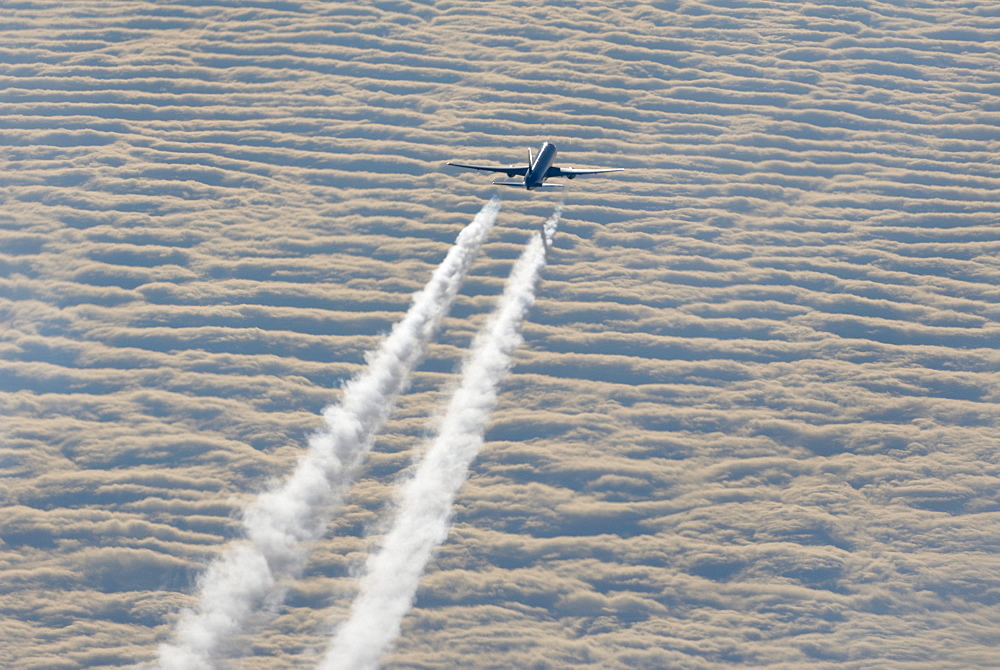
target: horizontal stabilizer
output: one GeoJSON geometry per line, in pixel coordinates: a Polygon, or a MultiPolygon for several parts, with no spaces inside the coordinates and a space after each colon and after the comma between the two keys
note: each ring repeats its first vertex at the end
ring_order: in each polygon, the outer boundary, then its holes
{"type": "Polygon", "coordinates": [[[493,184],[496,185],[511,186],[515,187],[524,188],[525,184],[522,180],[521,182],[507,181],[494,181],[493,184]]]}

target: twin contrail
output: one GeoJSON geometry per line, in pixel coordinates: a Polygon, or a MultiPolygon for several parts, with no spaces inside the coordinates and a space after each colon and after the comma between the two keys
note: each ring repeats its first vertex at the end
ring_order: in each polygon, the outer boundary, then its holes
{"type": "Polygon", "coordinates": [[[423,290],[415,296],[411,308],[376,351],[369,355],[366,370],[345,385],[341,404],[324,409],[325,429],[310,439],[309,448],[289,479],[257,497],[242,517],[246,539],[232,543],[213,561],[201,578],[197,605],[180,616],[173,641],[159,648],[159,666],[165,670],[213,668],[213,659],[244,630],[249,618],[263,610],[273,609],[281,601],[287,582],[301,570],[309,544],[322,536],[330,519],[342,505],[343,496],[398,397],[408,384],[411,372],[424,355],[426,347],[449,310],[475,256],[498,215],[499,201],[493,198],[458,236],[455,244],[423,290]]]}
{"type": "Polygon", "coordinates": [[[463,365],[460,385],[452,396],[438,433],[412,478],[404,484],[396,516],[379,552],[370,557],[348,620],[340,626],[319,666],[321,670],[363,670],[376,667],[379,658],[398,636],[402,619],[413,602],[420,577],[433,552],[446,537],[454,497],[467,477],[468,469],[482,444],[488,419],[496,403],[497,390],[511,367],[513,352],[521,341],[521,324],[534,299],[535,288],[545,261],[545,253],[557,226],[560,214],[558,210],[543,226],[543,237],[534,236],[516,263],[494,312],[475,339],[471,351],[463,365]]]}

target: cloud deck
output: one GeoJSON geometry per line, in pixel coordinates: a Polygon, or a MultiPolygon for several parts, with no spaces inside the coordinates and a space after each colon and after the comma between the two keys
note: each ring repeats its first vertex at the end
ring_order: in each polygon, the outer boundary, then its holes
{"type": "MultiPolygon", "coordinates": [[[[144,3],[11,6],[0,59],[3,136],[0,216],[3,512],[0,522],[0,665],[33,668],[114,666],[153,659],[206,562],[240,529],[233,512],[294,464],[323,409],[406,307],[489,192],[440,168],[444,162],[497,156],[551,139],[578,165],[624,164],[622,177],[568,187],[559,237],[481,455],[457,501],[455,527],[428,571],[388,666],[715,667],[761,665],[987,667],[996,650],[997,592],[998,241],[997,18],[992,2],[831,5],[607,2],[582,8],[514,3],[144,3]]],[[[501,288],[515,257],[553,201],[505,194],[504,211],[428,358],[376,446],[368,468],[274,621],[248,640],[245,668],[297,667],[315,661],[331,620],[346,615],[366,539],[453,378],[451,373],[501,288]]]]}

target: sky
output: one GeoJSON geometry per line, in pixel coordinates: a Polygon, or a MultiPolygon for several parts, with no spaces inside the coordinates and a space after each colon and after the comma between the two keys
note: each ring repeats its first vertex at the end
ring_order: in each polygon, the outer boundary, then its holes
{"type": "Polygon", "coordinates": [[[72,3],[21,0],[4,4],[0,60],[0,666],[30,669],[144,667],[156,663],[211,562],[244,537],[241,515],[261,493],[287,480],[334,405],[448,254],[461,230],[498,194],[501,210],[451,309],[336,512],[275,599],[217,653],[219,668],[313,668],[350,612],[366,563],[390,528],[402,484],[415,470],[458,382],[462,361],[525,247],[561,203],[559,226],[477,457],[454,500],[448,534],[427,565],[384,668],[995,668],[1000,637],[1000,227],[1000,7],[990,0],[877,2],[573,1],[78,0],[72,3]],[[557,144],[559,166],[627,168],[609,176],[574,179],[560,192],[496,191],[489,175],[449,168],[446,161],[520,163],[545,140],[557,144]]]}

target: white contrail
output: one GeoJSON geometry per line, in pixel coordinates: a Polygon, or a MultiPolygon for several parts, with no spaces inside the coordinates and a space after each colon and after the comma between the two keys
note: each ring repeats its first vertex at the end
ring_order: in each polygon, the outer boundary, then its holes
{"type": "Polygon", "coordinates": [[[318,667],[322,670],[364,670],[376,667],[379,658],[398,636],[402,619],[413,602],[421,575],[434,550],[446,537],[454,497],[467,477],[468,469],[482,444],[488,419],[496,403],[497,389],[511,367],[513,353],[521,341],[521,324],[534,299],[534,292],[545,261],[545,254],[559,220],[561,206],[543,226],[544,239],[535,235],[514,266],[493,314],[475,339],[470,353],[463,365],[460,385],[452,396],[436,437],[411,479],[404,483],[396,516],[379,552],[370,557],[348,620],[337,631],[318,667]]]}
{"type": "Polygon", "coordinates": [[[369,354],[366,369],[345,385],[341,404],[324,409],[324,430],[310,438],[308,449],[289,479],[259,496],[244,513],[243,523],[247,539],[234,542],[211,564],[201,579],[197,608],[181,613],[173,642],[159,647],[159,666],[166,670],[190,670],[214,667],[213,659],[243,630],[249,617],[279,604],[287,581],[301,569],[308,544],[318,539],[342,503],[343,496],[397,398],[409,382],[410,373],[423,356],[428,343],[449,310],[473,260],[495,220],[500,206],[496,198],[488,202],[458,237],[455,244],[423,290],[415,295],[411,308],[374,353],[369,354]]]}

